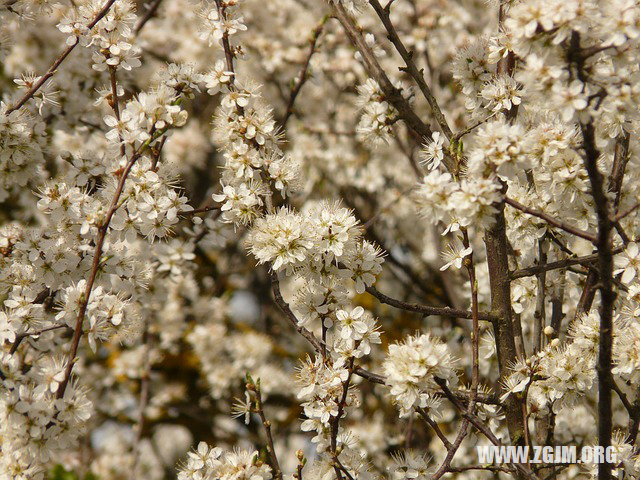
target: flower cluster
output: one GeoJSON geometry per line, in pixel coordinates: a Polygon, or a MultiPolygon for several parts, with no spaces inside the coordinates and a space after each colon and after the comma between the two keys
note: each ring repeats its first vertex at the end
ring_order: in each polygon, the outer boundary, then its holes
{"type": "Polygon", "coordinates": [[[417,336],[411,336],[401,343],[393,344],[389,346],[388,354],[383,366],[387,379],[387,383],[391,388],[391,395],[400,410],[400,416],[408,416],[414,409],[427,407],[429,401],[438,389],[436,379],[453,386],[457,384],[457,376],[455,368],[455,360],[452,356],[446,344],[428,334],[417,336]]]}
{"type": "Polygon", "coordinates": [[[455,182],[450,174],[434,169],[425,176],[414,196],[418,208],[422,215],[433,223],[441,221],[447,225],[445,233],[458,231],[462,227],[466,227],[474,223],[487,227],[493,224],[496,210],[494,204],[501,199],[500,186],[495,177],[485,178],[466,178],[459,182],[455,182]]]}
{"type": "MultiPolygon", "coordinates": [[[[579,399],[592,390],[596,380],[596,364],[600,339],[599,317],[594,312],[582,317],[573,324],[570,331],[570,339],[568,345],[560,345],[558,341],[551,342],[546,349],[524,362],[520,362],[514,367],[512,375],[506,379],[506,394],[520,394],[526,390],[528,395],[527,399],[539,408],[559,411],[566,406],[574,406],[579,399]]],[[[616,366],[611,370],[620,383],[632,385],[637,379],[635,367],[640,350],[637,333],[637,322],[617,317],[614,328],[627,334],[616,336],[613,351],[616,366]]]]}
{"type": "Polygon", "coordinates": [[[428,458],[421,454],[413,450],[409,450],[394,456],[394,464],[389,467],[389,472],[394,480],[406,480],[410,479],[423,480],[430,479],[434,472],[429,467],[428,458]]]}
{"type": "Polygon", "coordinates": [[[271,468],[258,459],[258,452],[251,452],[243,450],[225,451],[217,447],[211,448],[204,442],[200,442],[196,451],[190,452],[186,462],[180,469],[178,476],[178,480],[206,480],[210,479],[233,480],[266,480],[271,478],[271,468]]]}
{"type": "Polygon", "coordinates": [[[392,125],[395,123],[397,115],[395,109],[386,101],[383,93],[375,80],[369,79],[364,84],[358,87],[359,96],[358,103],[362,109],[362,114],[356,129],[360,141],[364,143],[371,141],[377,144],[384,143],[388,143],[391,138],[392,130],[392,125]]]}
{"type": "Polygon", "coordinates": [[[209,46],[219,45],[223,38],[237,34],[238,32],[247,30],[242,16],[236,14],[234,10],[221,9],[217,3],[205,6],[200,13],[203,20],[199,34],[200,39],[206,41],[209,46]]]}
{"type": "Polygon", "coordinates": [[[121,113],[119,119],[111,115],[104,116],[104,123],[112,129],[106,134],[106,138],[115,144],[123,143],[126,145],[147,142],[158,136],[158,132],[162,132],[171,127],[179,127],[185,124],[187,117],[187,112],[181,109],[177,103],[179,96],[174,88],[162,85],[152,91],[139,93],[138,98],[129,101],[121,113]]]}
{"type": "Polygon", "coordinates": [[[336,312],[337,327],[334,342],[334,350],[342,359],[360,358],[371,353],[371,344],[381,344],[380,334],[375,320],[361,307],[357,307],[350,311],[340,310],[336,312]]]}
{"type": "Polygon", "coordinates": [[[119,2],[111,8],[90,32],[87,27],[103,7],[103,3],[96,0],[82,5],[76,10],[64,17],[58,25],[59,30],[68,35],[66,43],[72,45],[79,41],[83,46],[95,48],[92,57],[93,62],[92,69],[99,71],[104,71],[109,68],[121,68],[125,70],[130,70],[141,65],[139,58],[140,48],[134,45],[134,36],[133,27],[137,18],[135,14],[135,5],[129,1],[119,2]]]}
{"type": "Polygon", "coordinates": [[[6,353],[2,353],[2,374],[0,384],[3,390],[3,395],[0,410],[0,429],[3,445],[10,445],[14,448],[0,455],[0,468],[12,478],[43,478],[45,471],[44,465],[57,455],[61,455],[69,448],[76,445],[85,428],[86,422],[92,414],[92,402],[88,399],[86,390],[72,383],[67,388],[63,396],[59,397],[56,393],[64,375],[62,362],[43,357],[32,366],[32,370],[26,374],[20,371],[19,361],[6,353]]]}
{"type": "MultiPolygon", "coordinates": [[[[92,295],[86,307],[83,329],[91,348],[95,353],[97,346],[96,340],[105,340],[109,337],[111,332],[123,322],[131,322],[130,316],[135,314],[129,311],[128,302],[116,295],[104,292],[102,286],[98,286],[92,291],[92,295]]],[[[82,279],[78,284],[65,288],[60,295],[62,306],[55,319],[71,328],[74,328],[86,294],[86,280],[82,279]]]]}
{"type": "MultiPolygon", "coordinates": [[[[202,365],[202,373],[210,389],[210,394],[215,398],[220,398],[227,393],[237,379],[242,378],[246,372],[251,372],[262,379],[262,391],[266,396],[273,392],[281,392],[291,390],[289,377],[267,362],[273,352],[273,346],[266,335],[255,332],[249,333],[231,332],[221,323],[212,323],[208,325],[198,325],[186,337],[202,365]]],[[[223,306],[217,305],[218,309],[223,306]]]]}
{"type": "MultiPolygon", "coordinates": [[[[273,270],[283,270],[306,279],[308,295],[302,295],[300,299],[301,309],[308,310],[311,316],[326,315],[332,303],[336,303],[345,287],[339,287],[351,278],[355,281],[355,287],[358,293],[362,293],[367,286],[371,286],[380,272],[382,260],[380,250],[361,238],[362,233],[352,212],[336,203],[321,202],[298,214],[286,208],[282,208],[257,220],[248,235],[247,242],[250,250],[260,263],[271,262],[273,270]]],[[[305,314],[303,320],[307,319],[305,314]]]]}
{"type": "Polygon", "coordinates": [[[44,145],[44,124],[36,117],[32,117],[20,110],[9,112],[7,105],[3,101],[0,105],[0,201],[6,201],[10,194],[19,194],[21,190],[30,186],[43,175],[44,157],[43,153],[44,145]]]}
{"type": "Polygon", "coordinates": [[[309,359],[301,366],[297,376],[299,387],[298,397],[302,402],[306,419],[302,426],[302,430],[316,430],[320,434],[312,439],[317,445],[318,450],[322,451],[328,447],[326,435],[321,435],[329,429],[332,418],[335,419],[342,408],[350,405],[355,401],[355,397],[348,395],[344,405],[340,408],[340,401],[342,396],[343,384],[347,380],[349,373],[346,367],[327,366],[321,358],[309,359]]]}

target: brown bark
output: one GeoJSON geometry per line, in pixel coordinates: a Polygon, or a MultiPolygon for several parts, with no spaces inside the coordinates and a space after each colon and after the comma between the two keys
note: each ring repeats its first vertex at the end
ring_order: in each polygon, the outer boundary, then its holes
{"type": "MultiPolygon", "coordinates": [[[[510,367],[518,358],[514,336],[514,331],[512,319],[510,280],[508,264],[506,231],[504,213],[504,203],[500,203],[496,219],[496,224],[485,232],[485,243],[489,273],[491,296],[491,313],[498,318],[493,322],[500,377],[503,378],[510,373],[510,367]]],[[[515,396],[510,394],[504,406],[506,419],[512,445],[524,445],[524,428],[522,412],[522,401],[515,396]]]]}

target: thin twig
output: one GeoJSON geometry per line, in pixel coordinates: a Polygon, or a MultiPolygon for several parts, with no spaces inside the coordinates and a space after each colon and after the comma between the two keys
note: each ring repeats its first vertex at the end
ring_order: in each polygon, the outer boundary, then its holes
{"type": "Polygon", "coordinates": [[[504,197],[505,203],[516,209],[528,214],[539,218],[547,222],[548,224],[596,244],[597,239],[596,235],[577,228],[572,225],[557,219],[547,214],[524,205],[508,197],[504,197]]]}
{"type": "Polygon", "coordinates": [[[147,318],[144,324],[144,329],[142,339],[142,345],[144,350],[143,355],[142,365],[143,370],[140,380],[140,396],[138,410],[138,416],[135,429],[136,433],[136,440],[133,447],[134,467],[133,471],[137,471],[138,463],[140,459],[140,445],[144,429],[145,419],[145,411],[149,402],[150,380],[151,367],[150,344],[149,322],[147,318]]]}
{"type": "Polygon", "coordinates": [[[127,178],[132,168],[144,151],[152,142],[164,133],[164,130],[157,132],[141,145],[133,155],[124,168],[119,174],[120,178],[109,209],[102,224],[100,225],[94,251],[91,271],[83,294],[74,329],[74,333],[71,346],[66,365],[64,378],[59,387],[55,397],[59,399],[63,397],[67,385],[70,379],[80,341],[83,334],[83,329],[82,327],[90,298],[100,265],[104,243],[111,219],[120,205],[119,200],[123,190],[127,178]]]}
{"type": "MultiPolygon", "coordinates": [[[[625,131],[623,131],[616,140],[613,164],[609,180],[608,189],[615,194],[613,205],[613,213],[616,214],[622,197],[622,186],[626,169],[630,156],[630,134],[625,131]]],[[[616,223],[618,220],[614,220],[616,223]]]]}
{"type": "MultiPolygon", "coordinates": [[[[340,461],[337,457],[333,460],[338,469],[346,475],[348,480],[354,480],[354,478],[340,461]]],[[[338,473],[338,478],[340,479],[341,477],[338,473]]]]}
{"type": "Polygon", "coordinates": [[[163,0],[154,0],[152,4],[149,7],[145,14],[140,20],[134,30],[134,32],[137,36],[142,29],[149,20],[151,20],[157,11],[162,1],[163,0]]]}
{"type": "MultiPolygon", "coordinates": [[[[468,273],[472,303],[472,313],[473,327],[471,336],[472,348],[472,369],[471,396],[466,411],[467,415],[474,415],[479,382],[479,336],[478,301],[478,289],[473,258],[473,251],[465,257],[463,261],[468,273]]],[[[441,465],[432,477],[432,480],[436,480],[440,478],[448,472],[454,457],[457,451],[467,434],[469,420],[466,416],[463,420],[457,436],[453,443],[447,449],[447,454],[441,465]]],[[[470,243],[468,233],[466,229],[462,229],[463,239],[463,246],[470,249],[470,243]]]]}
{"type": "Polygon", "coordinates": [[[275,479],[282,480],[282,473],[274,446],[273,437],[271,429],[271,422],[266,417],[264,410],[260,385],[260,379],[258,379],[253,386],[253,391],[255,395],[256,407],[257,412],[259,415],[266,433],[267,441],[267,450],[270,456],[272,465],[274,471],[273,475],[275,479]]]}
{"type": "MultiPolygon", "coordinates": [[[[337,439],[339,430],[339,423],[345,409],[351,380],[354,370],[354,365],[355,357],[351,357],[349,360],[347,377],[343,383],[342,394],[340,399],[338,399],[338,408],[336,416],[331,418],[330,423],[330,447],[334,462],[336,463],[336,473],[339,479],[341,474],[338,470],[338,466],[339,462],[338,455],[337,439]]],[[[342,470],[350,477],[346,469],[342,470]]]]}
{"type": "Polygon", "coordinates": [[[405,67],[401,69],[407,72],[415,81],[430,107],[437,123],[447,139],[453,138],[453,133],[438,103],[426,82],[424,78],[423,71],[418,69],[413,59],[413,52],[408,51],[399,36],[390,18],[390,7],[392,2],[390,2],[383,8],[378,0],[369,0],[369,2],[382,22],[387,32],[387,36],[398,52],[405,63],[405,67]]]}
{"type": "MultiPolygon", "coordinates": [[[[119,104],[119,100],[117,92],[116,66],[109,66],[109,71],[111,90],[111,98],[108,104],[111,106],[117,120],[119,124],[121,120],[119,104]]],[[[120,153],[121,157],[125,157],[126,153],[126,147],[120,129],[118,129],[118,133],[120,145],[120,153]]]]}
{"type": "MultiPolygon", "coordinates": [[[[588,265],[598,260],[598,254],[585,255],[587,256],[569,258],[541,265],[537,265],[516,270],[511,273],[510,278],[513,280],[520,278],[537,275],[542,272],[563,269],[575,265],[588,265]]],[[[623,249],[619,247],[613,250],[614,254],[620,253],[623,249]]]]}
{"type": "MultiPolygon", "coordinates": [[[[366,71],[379,85],[386,99],[398,112],[399,116],[414,134],[420,142],[432,136],[432,130],[414,111],[399,89],[395,87],[384,70],[380,65],[372,50],[365,40],[361,31],[339,1],[329,0],[330,4],[333,8],[333,13],[342,25],[345,32],[350,41],[360,54],[366,71]]],[[[451,171],[455,170],[455,162],[448,152],[445,152],[444,164],[451,171]]]]}
{"type": "MultiPolygon", "coordinates": [[[[235,55],[230,45],[228,31],[225,29],[221,40],[225,56],[227,70],[230,72],[235,73],[233,61],[235,55]]],[[[216,7],[221,19],[225,22],[227,21],[226,7],[221,0],[215,0],[216,7]]],[[[231,75],[229,83],[229,87],[233,87],[235,82],[235,75],[231,75]]]]}
{"type": "Polygon", "coordinates": [[[299,324],[298,320],[288,304],[281,295],[280,285],[277,273],[273,272],[272,271],[271,276],[272,289],[276,303],[296,330],[300,334],[306,339],[307,339],[317,353],[322,354],[324,345],[321,341],[317,339],[315,335],[307,329],[299,324]]]}
{"type": "Polygon", "coordinates": [[[461,138],[488,121],[496,116],[498,112],[496,112],[483,119],[478,121],[465,129],[456,133],[451,139],[450,142],[454,144],[461,138]]]}
{"type": "MultiPolygon", "coordinates": [[[[7,110],[7,114],[8,114],[22,107],[55,73],[57,69],[78,44],[80,36],[76,36],[72,44],[67,47],[52,64],[45,74],[41,76],[16,104],[7,110]]],[[[90,23],[86,26],[86,30],[89,31],[94,28],[97,23],[106,15],[113,4],[117,0],[108,0],[107,2],[90,23]]]]}
{"type": "Polygon", "coordinates": [[[467,418],[463,418],[462,423],[457,436],[450,448],[447,451],[445,458],[442,463],[438,469],[431,478],[433,480],[437,480],[447,473],[454,456],[466,436],[468,428],[470,422],[467,418]]]}
{"type": "Polygon", "coordinates": [[[78,347],[83,331],[82,327],[90,297],[96,279],[100,264],[104,242],[111,219],[118,207],[119,199],[122,193],[126,179],[137,158],[134,156],[127,164],[122,174],[112,201],[110,208],[104,221],[100,227],[98,237],[94,251],[92,269],[84,291],[74,330],[74,335],[66,366],[64,379],[61,383],[56,395],[58,399],[62,397],[69,381],[75,360],[78,347]]]}
{"type": "MultiPolygon", "coordinates": [[[[457,318],[473,319],[473,311],[461,310],[448,307],[440,307],[409,303],[392,298],[378,291],[374,286],[365,288],[367,292],[378,299],[382,303],[401,309],[414,312],[421,313],[425,315],[434,315],[457,318]]],[[[492,314],[479,312],[478,319],[485,321],[493,321],[497,319],[492,314]]]]}
{"type": "Polygon", "coordinates": [[[639,208],[640,208],[640,202],[638,202],[631,207],[624,211],[619,213],[613,217],[613,221],[617,222],[628,216],[639,208]]]}
{"type": "Polygon", "coordinates": [[[426,411],[422,408],[415,409],[426,423],[432,428],[447,450],[450,450],[452,447],[451,443],[444,434],[436,422],[432,419],[430,417],[426,411]]]}
{"type": "Polygon", "coordinates": [[[159,167],[158,166],[159,160],[160,162],[161,153],[168,137],[164,136],[160,141],[157,148],[152,147],[151,150],[152,158],[151,171],[157,172],[159,167]]]}
{"type": "Polygon", "coordinates": [[[285,127],[294,110],[294,104],[303,86],[308,78],[308,71],[311,59],[316,50],[317,43],[325,24],[330,17],[329,16],[325,16],[312,31],[309,42],[310,47],[302,68],[296,80],[293,81],[292,87],[282,123],[283,127],[285,127]]]}
{"type": "Polygon", "coordinates": [[[208,206],[204,207],[185,212],[180,213],[180,216],[187,217],[192,216],[197,214],[206,213],[211,211],[215,211],[220,210],[219,207],[213,206],[208,206]]]}
{"type": "MultiPolygon", "coordinates": [[[[536,306],[534,313],[533,351],[534,355],[543,349],[543,332],[546,321],[546,270],[542,269],[537,276],[537,283],[536,306]]],[[[540,266],[544,266],[547,262],[546,239],[547,238],[543,237],[538,240],[538,261],[540,266]]]]}
{"type": "MultiPolygon", "coordinates": [[[[629,423],[629,434],[627,437],[627,442],[635,446],[638,435],[638,431],[640,427],[640,399],[636,399],[633,405],[634,407],[634,414],[630,416],[629,423]]],[[[634,453],[638,454],[638,447],[634,448],[634,453]]]]}
{"type": "Polygon", "coordinates": [[[297,454],[298,460],[297,468],[296,469],[296,473],[293,474],[294,479],[299,480],[303,480],[303,469],[305,465],[306,461],[303,454],[302,450],[298,450],[297,454]]]}
{"type": "Polygon", "coordinates": [[[16,352],[19,346],[24,339],[31,336],[38,336],[46,332],[63,328],[70,328],[66,325],[57,325],[30,332],[24,332],[17,335],[15,340],[9,352],[12,356],[16,352]]]}
{"type": "Polygon", "coordinates": [[[613,389],[616,393],[623,404],[625,408],[628,412],[631,417],[635,412],[635,409],[631,403],[628,399],[626,395],[620,388],[615,381],[612,384],[613,389]]]}

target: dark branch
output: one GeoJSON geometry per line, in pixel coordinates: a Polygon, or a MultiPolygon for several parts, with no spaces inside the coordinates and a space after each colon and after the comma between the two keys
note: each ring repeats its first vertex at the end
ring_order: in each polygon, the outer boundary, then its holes
{"type": "MultiPolygon", "coordinates": [[[[448,307],[438,307],[404,302],[390,297],[380,292],[373,287],[367,287],[366,291],[373,296],[377,298],[380,302],[400,309],[421,313],[425,315],[434,315],[457,318],[473,319],[473,312],[465,310],[461,310],[448,307]]],[[[497,318],[487,313],[478,313],[478,320],[493,321],[497,318]]]]}
{"type": "Polygon", "coordinates": [[[505,197],[504,199],[505,203],[516,209],[528,214],[539,218],[545,221],[549,224],[555,227],[594,243],[597,241],[597,237],[593,234],[582,230],[573,226],[572,225],[557,219],[545,213],[526,206],[511,198],[505,197]]]}
{"type": "Polygon", "coordinates": [[[309,41],[310,47],[301,71],[298,76],[293,82],[288,102],[282,122],[283,127],[286,125],[291,115],[293,114],[295,102],[303,86],[308,78],[308,71],[311,59],[316,50],[317,43],[325,24],[329,17],[325,16],[313,30],[309,41]]]}

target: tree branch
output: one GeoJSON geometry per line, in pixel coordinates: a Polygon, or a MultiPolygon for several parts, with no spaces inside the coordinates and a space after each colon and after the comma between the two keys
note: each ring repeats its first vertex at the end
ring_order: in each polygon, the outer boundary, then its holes
{"type": "Polygon", "coordinates": [[[163,0],[154,0],[149,7],[145,14],[134,28],[134,32],[137,36],[142,29],[149,20],[151,20],[157,11],[162,1],[163,0]]]}
{"type": "MultiPolygon", "coordinates": [[[[411,311],[427,315],[435,315],[456,318],[473,319],[473,311],[461,310],[448,307],[438,307],[404,302],[388,296],[379,292],[374,286],[365,288],[367,292],[378,299],[382,303],[404,310],[411,311]]],[[[498,318],[488,313],[478,313],[478,319],[493,322],[498,318]]]]}
{"type": "Polygon", "coordinates": [[[447,450],[449,450],[453,447],[451,443],[446,437],[436,422],[432,419],[430,417],[426,411],[422,408],[419,408],[416,410],[418,413],[431,428],[432,428],[447,450]]]}
{"type": "Polygon", "coordinates": [[[272,289],[276,303],[299,334],[303,336],[313,347],[318,354],[322,354],[323,350],[323,343],[315,337],[313,333],[304,327],[300,325],[295,315],[288,304],[282,296],[279,280],[276,273],[272,271],[271,276],[272,289]]]}
{"type": "Polygon", "coordinates": [[[86,313],[89,301],[97,275],[99,269],[104,243],[108,230],[111,219],[119,207],[119,200],[129,173],[134,165],[151,143],[164,133],[164,130],[151,135],[149,139],[142,144],[138,148],[124,168],[119,174],[120,178],[110,206],[105,218],[99,228],[94,251],[91,271],[83,294],[74,329],[71,347],[65,369],[65,375],[56,394],[57,399],[62,398],[70,379],[80,341],[83,334],[83,323],[86,313]]]}
{"type": "Polygon", "coordinates": [[[598,238],[593,234],[582,230],[573,226],[572,225],[557,219],[545,213],[526,206],[520,203],[515,200],[505,196],[504,199],[505,203],[523,212],[541,219],[553,226],[579,237],[587,240],[595,244],[598,238]]]}
{"type": "MultiPolygon", "coordinates": [[[[613,227],[610,216],[609,201],[605,192],[603,176],[599,170],[597,164],[599,153],[595,145],[595,130],[591,122],[586,124],[581,123],[585,154],[584,162],[591,184],[591,189],[598,221],[598,235],[596,244],[598,256],[600,291],[601,296],[600,315],[600,334],[597,369],[598,379],[598,441],[600,446],[606,448],[611,445],[612,435],[612,404],[611,393],[613,388],[612,365],[613,321],[613,311],[616,294],[613,287],[613,255],[611,245],[611,233],[613,227]]],[[[605,462],[598,464],[598,480],[610,480],[612,476],[612,464],[605,462]]],[[[579,49],[579,38],[574,31],[572,44],[576,42],[579,49]]]]}
{"type": "Polygon", "coordinates": [[[312,31],[309,42],[309,50],[301,71],[298,76],[293,82],[288,102],[282,122],[282,126],[285,127],[291,115],[293,114],[295,101],[303,86],[308,78],[308,70],[311,59],[316,50],[317,43],[325,24],[330,17],[329,16],[325,16],[312,31]]]}
{"type": "Polygon", "coordinates": [[[259,415],[267,437],[267,450],[270,456],[272,465],[274,471],[273,476],[276,480],[282,480],[283,476],[278,460],[274,445],[273,437],[271,429],[271,422],[267,419],[264,411],[263,402],[261,394],[260,379],[258,379],[255,383],[251,385],[253,388],[253,393],[255,394],[256,408],[257,412],[259,415]]]}
{"type": "Polygon", "coordinates": [[[16,339],[12,345],[9,353],[12,355],[16,352],[19,346],[24,339],[30,336],[38,336],[46,332],[63,328],[70,328],[66,325],[56,325],[50,327],[44,328],[36,331],[20,333],[21,334],[16,335],[16,339]]]}
{"type": "MultiPolygon", "coordinates": [[[[509,275],[512,280],[525,277],[538,275],[539,273],[566,268],[575,265],[589,265],[597,261],[599,255],[595,254],[579,257],[569,258],[541,265],[537,265],[516,270],[509,275]]],[[[619,247],[613,250],[614,254],[620,253],[623,249],[619,247]]]]}
{"type": "MultiPolygon", "coordinates": [[[[57,69],[78,44],[79,42],[79,36],[76,36],[75,41],[65,49],[53,63],[44,75],[41,76],[16,104],[7,110],[8,114],[22,107],[46,82],[50,78],[54,75],[57,69]]],[[[108,0],[107,2],[92,21],[86,26],[86,30],[89,31],[106,15],[113,4],[117,0],[108,0]]]]}
{"type": "MultiPolygon", "coordinates": [[[[497,211],[495,215],[495,223],[485,230],[484,239],[489,277],[492,313],[497,315],[501,318],[493,323],[498,361],[499,375],[501,379],[510,373],[510,366],[524,355],[524,347],[519,319],[513,317],[511,302],[511,283],[508,260],[509,252],[504,211],[506,198],[505,194],[505,199],[493,205],[497,211]]],[[[522,401],[514,396],[510,396],[506,399],[505,410],[506,421],[512,445],[524,445],[526,427],[522,401]]],[[[497,74],[502,75],[513,75],[515,64],[515,55],[509,51],[506,58],[501,59],[497,67],[497,74]]],[[[500,29],[506,14],[502,3],[499,8],[498,20],[500,29]]],[[[517,114],[517,109],[513,108],[505,113],[508,120],[513,120],[517,114]]],[[[504,194],[508,186],[503,185],[504,194]]]]}
{"type": "Polygon", "coordinates": [[[373,8],[382,22],[387,32],[389,39],[396,49],[405,63],[405,67],[402,70],[406,71],[415,81],[430,107],[436,121],[449,141],[454,136],[449,126],[445,117],[429,87],[424,79],[423,70],[418,70],[413,59],[413,52],[408,52],[390,19],[390,8],[391,1],[384,9],[378,0],[369,0],[370,4],[373,8]]]}
{"type": "MultiPolygon", "coordinates": [[[[397,110],[400,117],[417,136],[421,143],[426,138],[430,138],[432,133],[431,128],[421,120],[411,107],[409,103],[402,95],[401,91],[394,86],[377,60],[373,52],[364,39],[360,30],[340,3],[334,0],[329,0],[335,16],[340,22],[351,43],[360,53],[367,73],[377,82],[385,96],[386,100],[397,110]]],[[[455,163],[449,154],[445,152],[444,164],[451,171],[455,171],[455,163]]]]}
{"type": "MultiPolygon", "coordinates": [[[[479,346],[478,297],[477,284],[472,252],[464,258],[464,264],[468,272],[471,293],[472,305],[473,328],[471,336],[472,348],[472,375],[470,400],[466,410],[467,415],[473,415],[475,411],[479,380],[479,346]]],[[[440,467],[432,477],[432,480],[437,480],[449,471],[453,459],[459,447],[466,436],[469,423],[469,419],[465,417],[462,422],[459,432],[453,444],[449,445],[446,456],[440,467]]],[[[463,240],[463,247],[469,248],[470,244],[467,230],[462,228],[463,240]]]]}

